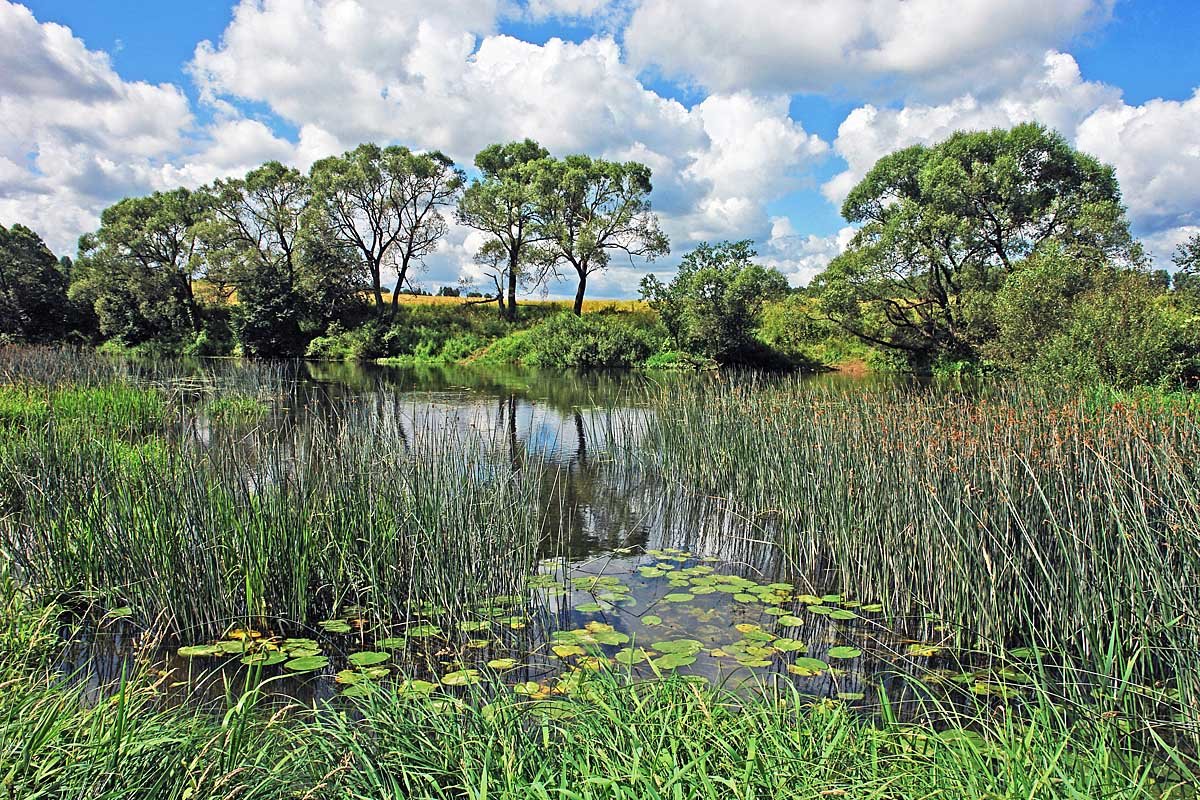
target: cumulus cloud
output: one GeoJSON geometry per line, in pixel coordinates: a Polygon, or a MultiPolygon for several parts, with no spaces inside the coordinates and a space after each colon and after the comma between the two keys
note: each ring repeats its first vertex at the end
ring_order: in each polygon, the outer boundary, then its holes
{"type": "Polygon", "coordinates": [[[5,189],[0,200],[0,223],[23,221],[37,228],[57,252],[69,252],[78,234],[90,226],[98,207],[107,200],[141,187],[159,165],[163,156],[179,148],[193,122],[186,96],[175,86],[122,81],[106,54],[90,50],[62,25],[39,23],[26,7],[0,1],[0,139],[0,181],[5,189]]]}
{"type": "Polygon", "coordinates": [[[837,205],[881,156],[906,146],[938,142],[956,131],[1004,127],[1035,120],[1060,131],[1079,148],[1115,166],[1135,232],[1148,239],[1149,250],[1161,266],[1169,261],[1153,242],[1180,239],[1179,229],[1200,222],[1200,91],[1185,101],[1153,100],[1133,107],[1125,103],[1116,87],[1084,80],[1073,57],[1052,51],[1043,60],[1041,74],[1028,77],[1020,85],[990,98],[967,94],[940,104],[913,104],[891,109],[865,105],[853,110],[839,128],[833,150],[846,161],[847,168],[825,183],[821,189],[829,200],[837,205]]]}
{"type": "Polygon", "coordinates": [[[634,13],[624,36],[633,63],[659,68],[669,76],[692,81],[713,90],[748,88],[762,91],[817,92],[841,89],[886,89],[888,85],[919,86],[930,92],[961,91],[964,87],[1006,85],[1025,72],[1045,50],[1059,45],[1110,17],[1114,0],[1006,0],[743,0],[644,0],[634,13]]]}
{"type": "Polygon", "coordinates": [[[845,250],[854,234],[854,229],[848,226],[829,236],[798,233],[789,219],[785,217],[774,217],[772,221],[771,233],[760,255],[760,261],[766,265],[777,269],[786,275],[793,286],[805,286],[828,265],[830,261],[845,250]]]}

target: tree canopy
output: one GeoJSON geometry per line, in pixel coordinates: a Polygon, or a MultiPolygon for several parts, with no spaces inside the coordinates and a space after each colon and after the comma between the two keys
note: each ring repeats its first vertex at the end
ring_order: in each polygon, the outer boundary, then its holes
{"type": "Polygon", "coordinates": [[[35,232],[19,223],[7,228],[0,226],[0,338],[21,341],[45,341],[62,336],[67,327],[69,317],[66,292],[68,278],[60,270],[58,261],[35,232]]]}
{"type": "Polygon", "coordinates": [[[1129,231],[1113,169],[1074,149],[1058,134],[1034,123],[1007,130],[956,134],[934,147],[913,146],[882,158],[848,196],[841,211],[847,220],[860,226],[848,249],[814,282],[828,318],[866,341],[902,353],[912,363],[927,363],[938,358],[977,360],[982,345],[995,336],[994,297],[1020,263],[1050,248],[1081,263],[1141,263],[1141,254],[1129,231]]]}
{"type": "Polygon", "coordinates": [[[576,315],[581,314],[589,276],[607,267],[612,254],[617,252],[652,260],[669,252],[669,239],[659,226],[648,198],[652,189],[650,168],[637,162],[612,162],[581,155],[572,155],[562,159],[545,159],[535,162],[536,221],[549,261],[569,265],[575,272],[578,280],[573,309],[576,315]]]}

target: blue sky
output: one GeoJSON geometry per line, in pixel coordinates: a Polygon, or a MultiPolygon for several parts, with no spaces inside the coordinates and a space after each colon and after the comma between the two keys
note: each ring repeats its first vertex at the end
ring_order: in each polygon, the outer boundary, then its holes
{"type": "MultiPolygon", "coordinates": [[[[763,259],[803,284],[843,247],[851,232],[837,214],[841,197],[881,154],[911,143],[936,141],[954,130],[1042,121],[1117,168],[1134,228],[1163,267],[1175,244],[1200,229],[1200,2],[1113,0],[515,0],[262,0],[174,3],[29,0],[23,5],[0,4],[0,196],[0,223],[30,223],[58,252],[71,252],[76,236],[94,226],[101,208],[126,194],[207,182],[275,157],[301,166],[369,139],[444,150],[464,164],[487,142],[530,135],[559,153],[574,150],[646,161],[655,169],[655,203],[673,243],[673,256],[649,268],[668,273],[680,254],[701,239],[754,238],[763,259]]],[[[472,272],[471,255],[480,242],[454,226],[419,281],[432,288],[472,272]]],[[[623,263],[592,285],[596,296],[629,296],[647,265],[623,263]]]]}

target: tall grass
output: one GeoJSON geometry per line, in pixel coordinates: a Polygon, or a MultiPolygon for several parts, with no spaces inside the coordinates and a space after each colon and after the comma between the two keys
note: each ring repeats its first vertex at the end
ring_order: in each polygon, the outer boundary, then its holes
{"type": "Polygon", "coordinates": [[[1200,456],[1200,420],[1194,403],[1157,401],[1153,396],[1120,399],[1105,393],[1004,386],[965,392],[940,388],[838,389],[789,380],[769,384],[720,381],[652,391],[637,460],[688,490],[711,496],[758,523],[756,538],[772,544],[817,589],[883,599],[893,615],[933,619],[947,643],[996,656],[1019,644],[1040,647],[1047,660],[1076,667],[1063,682],[1073,700],[1091,703],[1131,684],[1168,700],[1167,721],[1197,732],[1200,704],[1200,498],[1196,479],[1200,456]]]}
{"type": "Polygon", "coordinates": [[[275,416],[227,414],[229,393],[189,403],[155,382],[142,388],[100,373],[99,378],[77,375],[53,388],[39,390],[50,400],[41,403],[34,390],[0,388],[0,399],[15,391],[32,398],[0,433],[0,481],[8,513],[0,518],[0,552],[21,582],[58,599],[103,597],[111,606],[130,606],[143,622],[157,621],[189,637],[212,637],[235,623],[273,626],[310,624],[353,605],[374,626],[403,625],[418,601],[454,612],[518,590],[535,565],[541,534],[536,470],[516,469],[488,436],[429,426],[410,431],[398,414],[357,414],[353,407],[309,404],[275,416]],[[221,413],[207,416],[216,403],[221,413]]]}

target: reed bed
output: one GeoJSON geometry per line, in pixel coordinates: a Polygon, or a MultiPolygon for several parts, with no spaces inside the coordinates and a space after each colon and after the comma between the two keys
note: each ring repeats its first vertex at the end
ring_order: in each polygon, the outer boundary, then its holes
{"type": "Polygon", "coordinates": [[[1094,702],[1132,685],[1170,700],[1169,720],[1196,733],[1200,712],[1200,502],[1196,480],[1200,456],[1200,403],[1188,395],[1121,396],[1103,392],[1002,385],[957,392],[942,387],[833,388],[787,379],[775,382],[710,382],[647,393],[651,409],[633,460],[688,490],[717,498],[757,524],[756,539],[776,547],[793,569],[820,590],[881,598],[894,616],[934,620],[941,638],[950,645],[999,656],[1007,647],[1033,646],[1077,667],[1073,698],[1094,702]]]}
{"type": "MultiPolygon", "coordinates": [[[[0,430],[0,476],[5,514],[0,517],[0,553],[23,584],[64,602],[97,601],[108,607],[129,607],[142,624],[156,623],[187,638],[210,638],[235,625],[301,627],[352,608],[373,627],[404,626],[417,606],[441,608],[447,615],[518,590],[535,566],[541,539],[537,470],[514,469],[507,450],[484,434],[418,426],[410,431],[398,416],[353,413],[353,408],[310,402],[269,415],[233,413],[246,404],[219,404],[220,414],[205,415],[212,401],[172,395],[158,374],[136,385],[129,376],[115,376],[102,364],[40,384],[26,378],[33,370],[8,364],[24,377],[0,390],[18,397],[0,430]]],[[[260,379],[255,394],[289,395],[287,389],[260,379]]]]}

